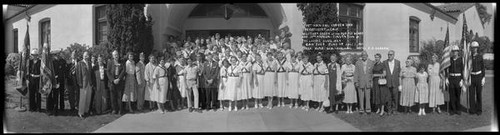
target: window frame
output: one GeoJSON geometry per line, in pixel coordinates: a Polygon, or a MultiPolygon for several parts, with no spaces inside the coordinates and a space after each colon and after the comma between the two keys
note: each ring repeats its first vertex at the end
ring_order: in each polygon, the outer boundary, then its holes
{"type": "MultiPolygon", "coordinates": [[[[357,24],[358,28],[350,28],[346,30],[350,32],[354,29],[358,31],[355,32],[359,32],[363,33],[364,31],[363,14],[364,10],[364,6],[362,5],[351,3],[339,3],[339,16],[339,20],[347,20],[347,23],[351,23],[354,20],[358,21],[359,23],[357,24]],[[346,7],[347,9],[345,13],[347,14],[343,15],[345,14],[340,14],[340,7],[346,7]],[[350,14],[354,8],[357,10],[358,10],[356,16],[353,16],[350,14]]],[[[346,46],[347,48],[347,50],[360,50],[362,49],[364,45],[363,46],[364,39],[363,35],[360,35],[355,44],[357,45],[346,46]]],[[[345,43],[350,43],[350,40],[353,40],[346,38],[347,42],[345,43]]]]}
{"type": "Polygon", "coordinates": [[[14,47],[13,50],[14,48],[13,52],[15,53],[18,53],[19,43],[19,33],[18,28],[14,28],[16,29],[13,29],[13,43],[14,47]]]}
{"type": "Polygon", "coordinates": [[[420,50],[420,46],[419,42],[420,36],[420,24],[421,20],[417,17],[413,16],[410,16],[409,21],[409,52],[412,53],[418,53],[420,50]],[[416,27],[413,26],[417,25],[416,26],[416,27]]]}
{"type": "Polygon", "coordinates": [[[100,32],[104,30],[100,29],[100,23],[105,22],[106,24],[107,30],[105,31],[106,35],[109,33],[109,25],[107,16],[105,14],[103,18],[99,18],[99,8],[104,8],[104,11],[106,11],[106,4],[94,4],[92,10],[92,23],[93,27],[92,31],[93,37],[92,35],[93,43],[94,45],[98,45],[102,43],[106,43],[107,42],[107,38],[103,38],[101,42],[99,39],[99,36],[101,36],[100,32]]]}
{"type": "Polygon", "coordinates": [[[42,48],[44,43],[44,35],[47,34],[48,34],[47,38],[46,38],[48,42],[47,43],[50,47],[51,43],[51,19],[47,17],[48,18],[44,18],[39,21],[39,48],[42,48]],[[48,30],[45,29],[44,24],[45,24],[48,23],[48,30]]]}

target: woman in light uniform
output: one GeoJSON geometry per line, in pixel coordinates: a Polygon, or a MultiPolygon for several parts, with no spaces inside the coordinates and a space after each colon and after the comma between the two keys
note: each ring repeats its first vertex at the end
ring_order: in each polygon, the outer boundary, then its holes
{"type": "Polygon", "coordinates": [[[319,102],[319,106],[317,109],[317,111],[322,111],[323,109],[323,102],[327,100],[327,95],[328,95],[327,91],[326,78],[328,73],[328,69],[322,58],[321,54],[320,53],[317,57],[316,55],[317,63],[314,64],[313,77],[314,84],[313,89],[313,101],[315,101],[319,102]]]}
{"type": "Polygon", "coordinates": [[[313,78],[312,71],[314,70],[314,66],[308,61],[308,56],[306,55],[304,55],[302,61],[302,65],[300,65],[299,70],[300,74],[299,92],[301,100],[305,101],[305,106],[301,108],[307,111],[309,110],[309,101],[313,100],[312,99],[313,93],[313,78]]]}
{"type": "Polygon", "coordinates": [[[268,97],[268,103],[267,105],[269,109],[271,109],[273,104],[272,101],[274,94],[274,92],[277,86],[276,85],[276,80],[277,72],[276,74],[277,68],[277,63],[272,56],[272,53],[267,53],[267,59],[265,63],[266,72],[264,78],[264,86],[265,90],[264,95],[268,97]]]}
{"type": "Polygon", "coordinates": [[[288,78],[286,92],[286,96],[292,100],[292,101],[289,107],[291,108],[293,107],[298,108],[298,104],[297,101],[299,94],[299,79],[300,73],[299,75],[300,67],[300,66],[298,62],[297,61],[297,56],[295,55],[291,55],[290,60],[290,62],[288,62],[286,70],[288,71],[288,78]]]}
{"type": "Polygon", "coordinates": [[[178,84],[179,91],[181,96],[181,104],[183,109],[186,108],[187,108],[187,99],[186,99],[188,94],[186,80],[186,73],[184,69],[187,64],[184,58],[179,58],[179,62],[180,64],[176,66],[176,70],[178,78],[177,82],[178,84]]]}
{"type": "Polygon", "coordinates": [[[263,108],[262,101],[262,100],[264,97],[265,88],[264,86],[265,74],[266,72],[263,61],[260,55],[256,53],[255,58],[256,62],[254,63],[252,68],[253,78],[253,87],[252,96],[255,100],[254,108],[263,108]]]}
{"type": "Polygon", "coordinates": [[[225,99],[230,101],[229,104],[229,111],[232,111],[232,103],[235,102],[235,109],[237,112],[237,94],[240,90],[240,87],[239,87],[241,79],[240,76],[241,71],[240,68],[237,63],[237,59],[236,56],[231,56],[231,65],[228,70],[228,79],[227,84],[225,90],[226,91],[225,95],[225,99]]]}
{"type": "Polygon", "coordinates": [[[229,74],[229,69],[230,65],[228,60],[227,59],[223,59],[221,64],[223,65],[220,69],[220,75],[221,79],[219,87],[218,95],[218,99],[220,102],[220,109],[221,111],[224,110],[223,100],[226,100],[225,96],[227,91],[228,80],[229,74]]]}
{"type": "Polygon", "coordinates": [[[277,90],[276,90],[278,98],[278,107],[284,106],[284,98],[287,96],[285,95],[287,80],[287,74],[286,65],[287,61],[281,52],[277,52],[277,63],[278,67],[277,72],[277,90]]]}
{"type": "Polygon", "coordinates": [[[251,98],[252,94],[251,84],[252,75],[251,77],[252,64],[247,59],[247,55],[248,54],[244,53],[241,58],[241,62],[239,63],[240,71],[242,75],[241,77],[240,90],[237,94],[237,100],[243,100],[243,109],[245,109],[249,108],[248,105],[248,99],[251,98]]]}

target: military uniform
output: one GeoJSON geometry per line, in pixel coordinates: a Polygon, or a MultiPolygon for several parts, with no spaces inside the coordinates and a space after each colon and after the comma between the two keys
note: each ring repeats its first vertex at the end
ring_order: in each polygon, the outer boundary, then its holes
{"type": "MultiPolygon", "coordinates": [[[[469,98],[470,106],[469,113],[474,114],[478,114],[479,116],[482,112],[482,86],[484,82],[482,82],[485,76],[485,69],[482,56],[478,54],[474,55],[476,56],[472,56],[471,78],[471,84],[469,87],[469,98]]],[[[478,47],[477,41],[472,43],[472,47],[478,47]]]]}
{"type": "Polygon", "coordinates": [[[35,58],[29,61],[30,68],[29,66],[29,76],[30,74],[29,81],[29,111],[41,111],[41,94],[39,93],[40,87],[40,81],[41,73],[40,75],[41,70],[40,69],[41,64],[41,60],[37,58],[35,58]]]}
{"type": "Polygon", "coordinates": [[[448,76],[449,82],[449,87],[450,106],[450,113],[451,115],[456,114],[460,114],[459,108],[460,106],[460,102],[461,88],[460,83],[462,80],[464,64],[463,63],[462,58],[458,57],[460,58],[453,59],[455,58],[451,58],[451,62],[450,60],[451,65],[449,69],[449,78],[448,76]]]}
{"type": "Polygon", "coordinates": [[[47,109],[49,112],[49,114],[53,114],[57,115],[58,110],[63,110],[64,108],[64,64],[64,60],[60,59],[58,59],[53,61],[54,72],[55,84],[54,84],[52,92],[48,95],[47,100],[47,109]],[[56,86],[59,85],[59,87],[56,86]]]}

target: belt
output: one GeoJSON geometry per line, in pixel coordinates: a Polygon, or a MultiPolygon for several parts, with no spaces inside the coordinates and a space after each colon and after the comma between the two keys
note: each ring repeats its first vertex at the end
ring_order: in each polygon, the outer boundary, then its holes
{"type": "Polygon", "coordinates": [[[482,71],[479,71],[475,72],[471,72],[472,75],[478,75],[482,73],[482,71]]]}
{"type": "Polygon", "coordinates": [[[165,78],[169,76],[167,76],[160,76],[160,78],[165,78]]]}
{"type": "Polygon", "coordinates": [[[285,71],[276,71],[279,73],[283,73],[287,71],[285,71]]]}
{"type": "Polygon", "coordinates": [[[37,78],[41,76],[39,75],[37,75],[31,74],[31,77],[37,78]]]}
{"type": "Polygon", "coordinates": [[[244,73],[250,73],[250,71],[246,72],[241,72],[244,73]]]}
{"type": "Polygon", "coordinates": [[[456,77],[460,77],[462,75],[459,73],[450,73],[450,76],[456,77]]]}
{"type": "Polygon", "coordinates": [[[288,71],[292,73],[293,72],[294,73],[298,73],[298,71],[288,71]]]}
{"type": "Polygon", "coordinates": [[[301,73],[301,75],[312,75],[309,73],[301,73]]]}
{"type": "Polygon", "coordinates": [[[327,74],[315,73],[317,74],[312,74],[315,75],[325,75],[327,74]]]}
{"type": "Polygon", "coordinates": [[[189,81],[196,81],[196,79],[186,79],[189,81]]]}

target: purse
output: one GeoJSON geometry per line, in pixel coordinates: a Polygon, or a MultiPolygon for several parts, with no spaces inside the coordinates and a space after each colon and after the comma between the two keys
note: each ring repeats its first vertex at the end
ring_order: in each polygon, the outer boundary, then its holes
{"type": "Polygon", "coordinates": [[[378,84],[381,85],[386,85],[387,84],[387,80],[385,78],[382,78],[378,79],[378,84]]]}

